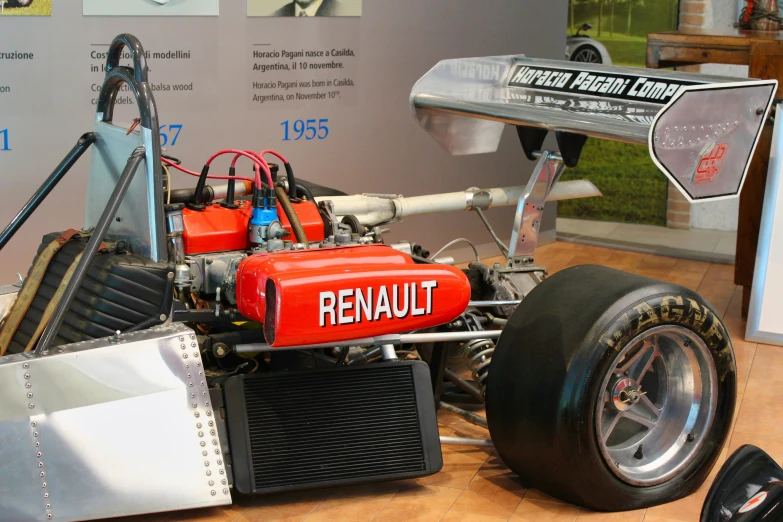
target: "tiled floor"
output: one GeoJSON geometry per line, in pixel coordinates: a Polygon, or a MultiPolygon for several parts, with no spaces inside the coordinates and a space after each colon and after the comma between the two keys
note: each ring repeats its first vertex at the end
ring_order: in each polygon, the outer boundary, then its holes
{"type": "Polygon", "coordinates": [[[619,244],[635,244],[645,247],[659,247],[663,252],[670,248],[670,254],[683,257],[676,252],[695,255],[704,259],[712,259],[722,262],[733,262],[736,244],[736,232],[699,229],[682,230],[657,226],[564,218],[558,218],[556,228],[559,236],[571,240],[603,240],[615,242],[619,244]]]}
{"type": "MultiPolygon", "coordinates": [[[[128,519],[138,522],[198,521],[202,522],[321,521],[396,521],[493,522],[509,520],[515,522],[568,522],[592,520],[607,522],[697,522],[709,483],[703,485],[696,494],[673,503],[644,510],[611,514],[590,512],[562,503],[535,490],[529,490],[510,473],[491,450],[460,446],[444,446],[444,468],[440,473],[423,479],[339,489],[331,489],[245,500],[226,508],[189,511],[128,519]]],[[[733,283],[733,266],[619,251],[570,243],[557,242],[540,248],[535,260],[553,273],[578,264],[601,264],[677,283],[697,290],[722,314],[733,339],[737,360],[739,383],[737,415],[732,434],[718,464],[722,464],[730,452],[742,444],[753,443],[765,449],[779,462],[783,462],[783,443],[779,431],[783,417],[783,402],[779,398],[779,391],[783,385],[783,348],[744,342],[744,322],[740,319],[741,292],[733,283]]],[[[438,417],[442,435],[487,438],[487,432],[447,412],[441,412],[438,417]]],[[[710,478],[717,472],[717,465],[710,478]]]]}

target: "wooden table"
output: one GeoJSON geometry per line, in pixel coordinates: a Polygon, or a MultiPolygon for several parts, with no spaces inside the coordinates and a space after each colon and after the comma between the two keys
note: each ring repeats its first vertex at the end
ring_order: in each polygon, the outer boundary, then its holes
{"type": "MultiPolygon", "coordinates": [[[[715,30],[683,29],[677,32],[648,34],[646,67],[655,68],[677,67],[710,63],[742,65],[749,65],[749,78],[776,79],[781,83],[775,97],[780,99],[783,82],[783,31],[748,31],[735,29],[715,30]]],[[[749,305],[764,194],[772,135],[772,125],[767,125],[763,132],[750,167],[740,198],[734,283],[743,286],[742,316],[746,318],[749,305]]]]}

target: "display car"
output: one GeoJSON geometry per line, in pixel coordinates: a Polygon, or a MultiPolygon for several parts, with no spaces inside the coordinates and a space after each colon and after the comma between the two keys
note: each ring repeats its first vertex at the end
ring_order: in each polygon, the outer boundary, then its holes
{"type": "Polygon", "coordinates": [[[214,153],[198,173],[163,153],[144,49],[135,37],[120,34],[110,45],[93,131],[87,132],[0,235],[2,249],[85,151],[92,150],[83,227],[46,234],[24,280],[1,290],[3,324],[0,333],[0,509],[3,521],[82,520],[229,504],[233,497],[415,477],[436,473],[442,468],[441,443],[493,444],[500,457],[529,486],[592,510],[630,510],[673,500],[697,490],[713,466],[728,433],[735,406],[736,370],[730,337],[717,312],[699,294],[680,286],[599,266],[576,266],[550,276],[534,261],[545,202],[598,193],[585,181],[557,182],[565,168],[575,166],[588,136],[648,145],[653,161],[691,201],[738,195],[775,91],[776,83],[533,59],[517,56],[448,60],[438,64],[413,86],[411,113],[427,132],[453,155],[493,152],[506,125],[515,126],[525,155],[537,164],[526,184],[413,197],[377,194],[347,195],[297,180],[290,162],[278,152],[231,149],[214,153]],[[464,269],[414,243],[385,244],[383,226],[415,215],[459,210],[477,213],[506,260],[488,265],[477,258],[464,269]],[[489,429],[490,440],[439,437],[435,408],[446,408],[489,429]],[[508,246],[484,218],[484,210],[505,205],[517,206],[508,246]],[[129,124],[114,122],[114,101],[124,85],[134,95],[140,118],[129,124]],[[171,189],[168,169],[179,169],[199,178],[193,189],[171,189]],[[448,353],[462,351],[473,376],[468,381],[447,367],[448,353]],[[231,160],[228,175],[214,175],[214,161],[231,160]],[[253,166],[253,177],[237,175],[237,162],[253,166]],[[486,418],[468,410],[467,402],[486,406],[486,418]],[[548,133],[554,132],[558,151],[543,146],[548,133]],[[282,176],[264,157],[278,158],[282,176]],[[133,64],[119,65],[126,50],[133,64]]]}
{"type": "Polygon", "coordinates": [[[593,28],[591,24],[583,23],[575,34],[567,36],[566,49],[566,60],[578,62],[594,63],[608,65],[612,64],[611,56],[605,46],[600,42],[586,35],[582,34],[582,31],[588,31],[593,28]]]}

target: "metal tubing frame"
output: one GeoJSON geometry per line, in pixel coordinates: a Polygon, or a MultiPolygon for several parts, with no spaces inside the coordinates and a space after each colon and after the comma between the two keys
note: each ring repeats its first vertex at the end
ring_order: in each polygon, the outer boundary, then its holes
{"type": "Polygon", "coordinates": [[[483,404],[484,400],[480,390],[475,386],[458,375],[448,368],[445,368],[444,375],[448,380],[479,402],[483,404]]]}
{"type": "Polygon", "coordinates": [[[94,230],[67,286],[61,299],[35,348],[35,356],[44,355],[55,338],[82,282],[86,275],[87,270],[94,259],[128,189],[139,166],[146,156],[146,151],[144,147],[138,147],[130,156],[110,198],[94,230]]]}
{"type": "Polygon", "coordinates": [[[487,420],[479,415],[457,407],[443,401],[439,402],[439,408],[449,411],[456,414],[460,416],[467,421],[473,424],[486,428],[488,428],[487,420]]]}
{"type": "Polygon", "coordinates": [[[0,235],[0,251],[9,242],[18,230],[45,199],[74,165],[96,140],[96,134],[91,132],[82,135],[72,149],[39,188],[14,218],[10,222],[0,235]]]}
{"type": "Polygon", "coordinates": [[[547,196],[565,169],[562,156],[550,151],[544,151],[540,153],[538,162],[523,195],[518,201],[507,259],[507,267],[513,267],[532,262],[537,242],[547,196]]]}
{"type": "Polygon", "coordinates": [[[273,347],[266,343],[236,344],[236,353],[252,353],[272,351],[333,348],[337,346],[342,347],[369,346],[379,346],[387,344],[397,345],[402,344],[413,344],[431,342],[456,342],[476,339],[497,338],[501,335],[501,330],[481,330],[481,331],[447,332],[404,334],[395,334],[328,343],[283,347],[273,347]]]}
{"type": "Polygon", "coordinates": [[[481,439],[467,438],[457,437],[441,436],[439,437],[441,445],[442,444],[459,445],[478,446],[495,447],[491,439],[481,439]]]}

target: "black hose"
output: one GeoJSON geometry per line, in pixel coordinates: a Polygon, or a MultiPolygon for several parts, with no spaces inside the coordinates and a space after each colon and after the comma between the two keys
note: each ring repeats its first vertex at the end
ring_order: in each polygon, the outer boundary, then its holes
{"type": "Polygon", "coordinates": [[[349,347],[344,347],[340,349],[335,366],[341,366],[345,364],[347,356],[349,352],[349,347]]]}
{"type": "Polygon", "coordinates": [[[209,335],[210,339],[215,343],[220,342],[228,345],[247,344],[264,341],[263,330],[244,329],[246,330],[230,332],[225,332],[209,335]]]}
{"type": "MultiPolygon", "coordinates": [[[[170,191],[170,204],[187,203],[193,200],[195,193],[195,189],[176,189],[170,191]]],[[[212,201],[214,198],[214,190],[210,185],[206,185],[202,193],[199,203],[206,203],[212,201]]]]}
{"type": "Polygon", "coordinates": [[[293,206],[284,189],[279,185],[274,188],[279,202],[288,218],[298,243],[299,242],[309,248],[309,244],[304,230],[293,206]]]}
{"type": "Polygon", "coordinates": [[[297,193],[302,195],[303,196],[309,201],[315,203],[315,199],[310,189],[300,183],[297,183],[296,188],[297,186],[297,193]]]}
{"type": "Polygon", "coordinates": [[[297,186],[292,167],[289,163],[284,163],[284,167],[286,171],[288,180],[289,188],[289,195],[290,199],[295,200],[297,197],[298,186],[297,186]]]}

